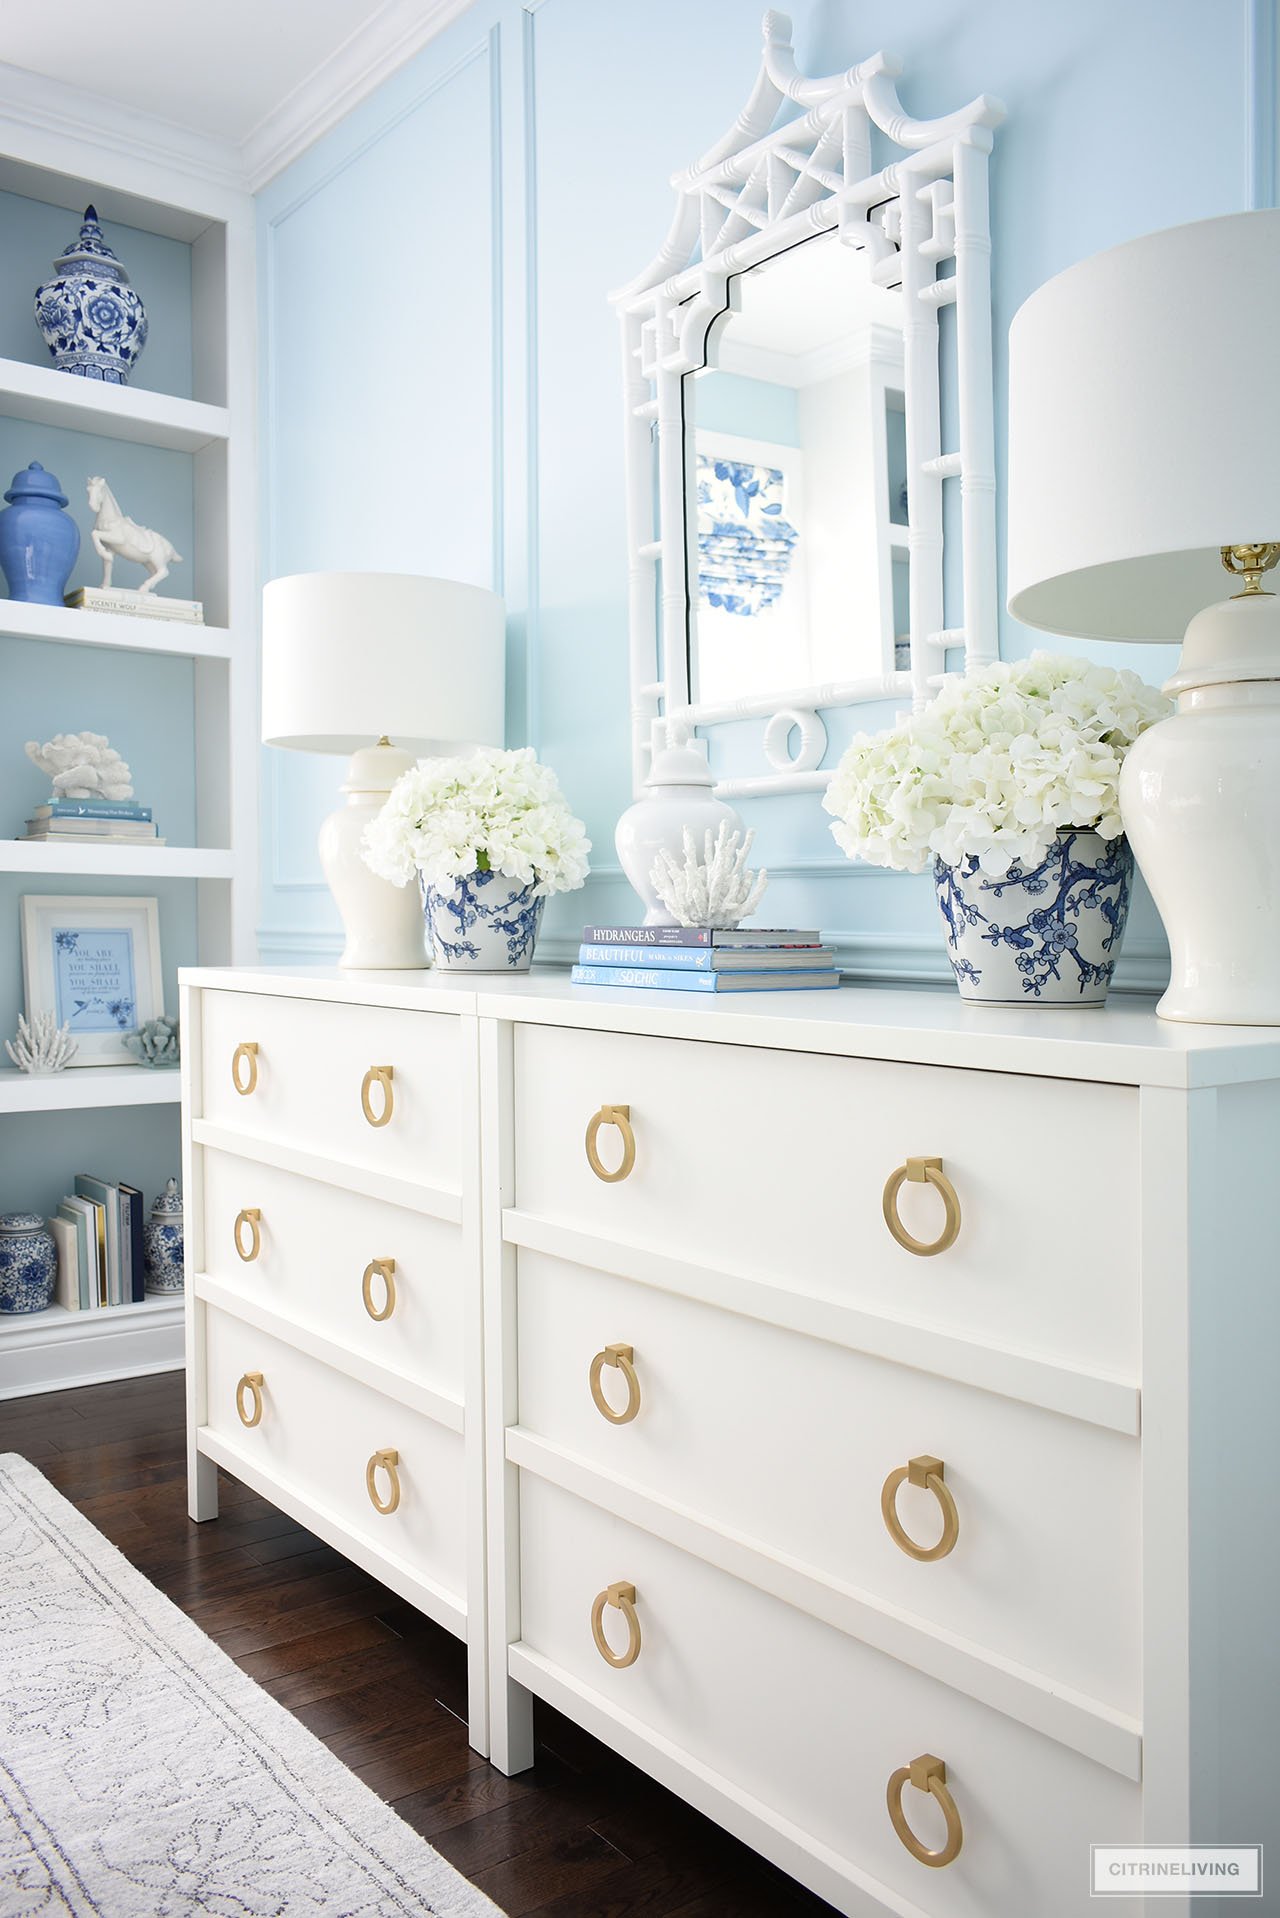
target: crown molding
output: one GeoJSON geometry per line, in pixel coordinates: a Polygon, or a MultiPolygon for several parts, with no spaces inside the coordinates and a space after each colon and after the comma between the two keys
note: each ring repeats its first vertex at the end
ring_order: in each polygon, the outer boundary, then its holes
{"type": "Polygon", "coordinates": [[[244,142],[240,157],[242,185],[255,194],[464,12],[472,0],[387,0],[377,13],[354,33],[267,116],[244,142]]]}
{"type": "Polygon", "coordinates": [[[87,142],[148,167],[178,171],[241,193],[246,187],[242,154],[235,144],[161,118],[140,113],[99,94],[0,61],[0,117],[36,133],[80,146],[87,142]]]}

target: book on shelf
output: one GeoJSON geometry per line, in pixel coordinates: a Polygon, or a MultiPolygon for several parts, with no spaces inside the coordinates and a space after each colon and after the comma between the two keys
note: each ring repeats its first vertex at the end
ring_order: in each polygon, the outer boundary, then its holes
{"type": "Polygon", "coordinates": [[[59,1214],[50,1218],[49,1225],[57,1250],[57,1274],[55,1284],[55,1302],[66,1310],[75,1311],[82,1309],[82,1300],[77,1231],[73,1222],[59,1214]]]}
{"type": "Polygon", "coordinates": [[[97,1207],[87,1200],[76,1196],[68,1196],[59,1205],[58,1216],[71,1222],[76,1226],[79,1258],[81,1309],[95,1309],[105,1303],[102,1293],[106,1275],[100,1268],[97,1228],[97,1207]]]}
{"type": "Polygon", "coordinates": [[[137,589],[82,587],[64,596],[64,605],[74,609],[156,619],[180,620],[189,623],[203,623],[203,602],[145,593],[137,589]]]}
{"type": "Polygon", "coordinates": [[[46,802],[33,808],[32,816],[34,820],[63,819],[117,820],[147,822],[152,820],[152,808],[133,800],[108,800],[96,798],[64,798],[46,802]]]}
{"type": "Polygon", "coordinates": [[[824,970],[834,966],[835,948],[828,946],[757,948],[666,946],[653,947],[583,943],[578,954],[579,963],[599,967],[652,967],[682,971],[729,972],[792,970],[800,966],[806,969],[824,970]]]}
{"type": "Polygon", "coordinates": [[[584,945],[624,945],[651,947],[758,947],[768,949],[821,946],[822,937],[819,931],[752,927],[722,928],[683,926],[616,926],[586,925],[581,938],[584,945]]]}
{"type": "Polygon", "coordinates": [[[103,829],[96,831],[88,821],[83,830],[39,830],[42,823],[28,821],[28,830],[19,838],[24,842],[50,843],[164,846],[168,843],[165,838],[156,834],[154,828],[140,831],[103,829]]]}
{"type": "Polygon", "coordinates": [[[103,1304],[115,1305],[123,1302],[121,1286],[122,1254],[120,1232],[120,1195],[118,1187],[90,1175],[78,1174],[74,1181],[74,1193],[94,1205],[97,1211],[99,1250],[105,1274],[105,1292],[100,1280],[100,1294],[103,1304]]]}
{"type": "Polygon", "coordinates": [[[145,1299],[144,1196],[140,1189],[125,1182],[113,1182],[80,1173],[74,1180],[75,1192],[60,1203],[56,1218],[50,1221],[59,1250],[58,1302],[73,1310],[141,1303],[145,1299]]]}
{"type": "Polygon", "coordinates": [[[157,829],[153,822],[127,819],[95,819],[83,818],[30,818],[26,822],[28,836],[70,836],[135,838],[144,840],[155,838],[157,829]]]}
{"type": "Polygon", "coordinates": [[[771,972],[701,972],[668,967],[593,966],[579,963],[572,968],[571,984],[643,990],[657,989],[724,993],[757,990],[813,990],[839,987],[839,975],[833,966],[824,970],[800,968],[771,972]]]}
{"type": "Polygon", "coordinates": [[[126,1271],[125,1300],[139,1304],[145,1297],[144,1204],[142,1191],[122,1181],[119,1185],[121,1208],[121,1229],[126,1271]]]}

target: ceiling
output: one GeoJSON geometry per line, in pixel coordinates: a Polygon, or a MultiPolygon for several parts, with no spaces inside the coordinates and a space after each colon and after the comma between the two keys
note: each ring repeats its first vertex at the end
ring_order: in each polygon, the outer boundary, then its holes
{"type": "Polygon", "coordinates": [[[0,99],[35,86],[71,89],[89,111],[97,98],[111,115],[143,116],[139,131],[175,127],[186,139],[199,138],[241,162],[250,184],[257,185],[411,55],[467,4],[465,0],[111,0],[58,0],[58,5],[13,2],[4,6],[4,31],[0,39],[0,99]]]}

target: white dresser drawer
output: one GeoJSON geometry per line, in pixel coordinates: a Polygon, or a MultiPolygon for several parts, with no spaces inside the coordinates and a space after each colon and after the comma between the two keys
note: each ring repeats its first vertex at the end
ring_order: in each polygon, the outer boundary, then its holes
{"type": "Polygon", "coordinates": [[[456,1225],[208,1147],[204,1152],[203,1247],[192,1247],[206,1274],[261,1307],[305,1324],[340,1346],[460,1401],[463,1391],[464,1274],[462,1233],[456,1225]],[[394,1262],[389,1285],[382,1271],[365,1272],[375,1261],[394,1262]]]}
{"type": "Polygon", "coordinates": [[[199,1116],[208,1123],[363,1168],[457,1192],[460,1181],[460,1044],[457,1019],[447,1015],[292,998],[206,990],[202,995],[202,1109],[199,1116]],[[385,1066],[392,1070],[389,1087],[368,1076],[385,1066]],[[250,1091],[237,1091],[233,1068],[250,1091]],[[389,1098],[391,1117],[381,1121],[389,1098]]]}
{"type": "MultiPolygon", "coordinates": [[[[1002,1656],[1133,1716],[1140,1711],[1140,1465],[1138,1440],[898,1364],[523,1249],[518,1256],[519,1425],[611,1474],[1002,1656]],[[881,1512],[882,1486],[890,1473],[924,1454],[940,1458],[959,1524],[959,1539],[946,1557],[919,1562],[894,1543],[881,1512]],[[618,1344],[631,1349],[640,1412],[626,1423],[612,1425],[594,1403],[589,1379],[594,1356],[618,1344]]],[[[904,1483],[895,1505],[906,1536],[927,1549],[943,1536],[940,1496],[904,1483]]],[[[634,1403],[624,1371],[615,1363],[599,1368],[597,1387],[616,1413],[634,1403]]]]}
{"type": "MultiPolygon", "coordinates": [[[[462,1606],[466,1587],[463,1444],[459,1435],[223,1312],[206,1307],[207,1427],[298,1497],[332,1515],[375,1550],[389,1554],[455,1596],[462,1606]],[[365,1475],[375,1453],[395,1451],[400,1492],[398,1509],[385,1516],[374,1509],[365,1475]],[[248,1427],[237,1413],[237,1394],[243,1379],[260,1375],[261,1419],[248,1427]]],[[[382,1468],[374,1478],[379,1497],[387,1500],[392,1480],[382,1468]]],[[[254,1391],[246,1386],[239,1399],[251,1416],[255,1408],[254,1391]]]]}
{"type": "MultiPolygon", "coordinates": [[[[1088,1918],[1089,1843],[1135,1842],[1141,1834],[1138,1786],[1011,1720],[526,1473],[521,1475],[522,1640],[534,1655],[721,1777],[899,1898],[937,1918],[1088,1918]],[[924,1753],[941,1757],[963,1828],[963,1847],[953,1863],[933,1869],[912,1858],[895,1834],[885,1805],[891,1774],[924,1753]],[[621,1671],[606,1664],[593,1643],[591,1616],[596,1595],[619,1583],[635,1586],[641,1648],[635,1663],[621,1671]]],[[[946,1832],[934,1801],[907,1785],[903,1806],[921,1842],[936,1848],[946,1832]]],[[[610,1605],[604,1615],[605,1636],[617,1654],[629,1641],[622,1612],[610,1605]]],[[[537,1676],[516,1649],[512,1669],[527,1682],[537,1676]]],[[[1116,1910],[1133,1918],[1137,1904],[1117,1899],[1116,1910]]]]}
{"type": "MultiPolygon", "coordinates": [[[[1138,1376],[1137,1096],[1127,1087],[521,1024],[515,1034],[515,1204],[522,1211],[724,1270],[794,1283],[799,1290],[1095,1371],[1138,1376]],[[957,1241],[937,1256],[918,1257],[893,1240],[882,1211],[885,1182],[910,1159],[939,1158],[960,1202],[961,1224],[957,1241]],[[585,1129],[602,1106],[628,1106],[635,1147],[634,1168],[616,1184],[602,1181],[587,1162],[585,1129]]],[[[902,1224],[917,1240],[932,1241],[943,1227],[943,1203],[929,1186],[905,1183],[897,1196],[902,1224]]],[[[616,1128],[604,1126],[596,1148],[607,1171],[616,1169],[622,1144],[616,1128]]]]}

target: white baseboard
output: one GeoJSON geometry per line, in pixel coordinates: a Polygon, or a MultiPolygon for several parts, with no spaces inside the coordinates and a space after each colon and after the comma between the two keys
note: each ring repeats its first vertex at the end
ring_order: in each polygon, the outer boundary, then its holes
{"type": "Polygon", "coordinates": [[[53,1312],[0,1319],[0,1400],[180,1369],[184,1361],[183,1300],[179,1297],[88,1313],[53,1312]]]}

